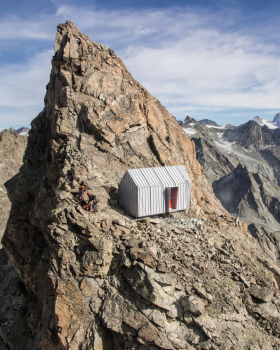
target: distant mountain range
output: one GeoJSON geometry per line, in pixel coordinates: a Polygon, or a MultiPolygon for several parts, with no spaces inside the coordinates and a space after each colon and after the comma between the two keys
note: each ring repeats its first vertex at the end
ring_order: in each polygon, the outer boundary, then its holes
{"type": "Polygon", "coordinates": [[[197,158],[201,165],[208,180],[212,185],[215,194],[227,210],[233,215],[239,217],[248,224],[249,230],[254,237],[258,238],[264,249],[280,264],[280,166],[280,137],[278,133],[280,124],[280,113],[277,113],[272,122],[256,117],[246,123],[236,127],[230,126],[218,126],[214,121],[206,120],[197,121],[189,116],[180,124],[185,132],[195,142],[196,154],[197,158]]]}
{"type": "Polygon", "coordinates": [[[214,121],[208,119],[204,119],[199,121],[197,121],[194,119],[188,116],[187,116],[184,121],[178,121],[179,125],[183,127],[190,124],[192,122],[206,125],[209,128],[213,128],[226,129],[230,129],[235,127],[230,124],[220,125],[220,126],[214,121]]]}
{"type": "MultiPolygon", "coordinates": [[[[13,127],[9,127],[11,128],[7,129],[9,132],[14,132],[22,136],[28,136],[28,131],[29,133],[30,128],[24,127],[18,128],[20,129],[14,129],[13,127]]],[[[6,129],[1,129],[0,128],[0,132],[4,130],[6,129]]]]}
{"type": "MultiPolygon", "coordinates": [[[[280,113],[277,113],[274,117],[273,121],[266,120],[257,116],[252,119],[255,122],[262,126],[266,126],[270,129],[274,130],[275,133],[279,134],[280,132],[280,113]]],[[[208,128],[211,127],[215,127],[225,129],[231,129],[236,127],[230,124],[220,125],[218,125],[215,121],[208,119],[201,119],[203,120],[195,121],[201,124],[205,124],[208,128]]],[[[179,125],[183,127],[191,122],[192,118],[188,116],[187,116],[184,121],[178,121],[179,125]]]]}

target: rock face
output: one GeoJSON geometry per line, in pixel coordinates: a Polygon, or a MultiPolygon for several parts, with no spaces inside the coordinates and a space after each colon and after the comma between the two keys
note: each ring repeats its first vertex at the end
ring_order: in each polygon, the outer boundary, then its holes
{"type": "Polygon", "coordinates": [[[239,126],[234,129],[225,131],[223,135],[223,139],[230,142],[236,142],[247,149],[262,149],[267,146],[271,147],[280,146],[280,137],[276,134],[271,131],[267,126],[261,126],[255,121],[252,120],[248,122],[239,126]]]}
{"type": "Polygon", "coordinates": [[[240,163],[231,173],[221,178],[217,181],[213,183],[213,188],[215,193],[227,210],[232,213],[256,224],[262,224],[265,222],[267,227],[276,230],[279,228],[280,216],[280,194],[275,190],[275,186],[270,186],[262,174],[251,173],[246,166],[242,167],[240,163]]]}
{"type": "Polygon", "coordinates": [[[277,146],[280,144],[280,140],[278,136],[274,134],[273,130],[266,125],[257,123],[258,119],[255,118],[263,119],[256,117],[252,120],[248,121],[248,122],[237,127],[232,130],[226,130],[223,135],[223,139],[230,142],[236,142],[244,147],[248,149],[253,148],[262,149],[265,147],[275,145],[273,146],[277,146]]]}
{"type": "Polygon", "coordinates": [[[197,122],[195,119],[188,117],[184,120],[183,125],[184,131],[190,136],[195,145],[197,159],[201,165],[209,182],[212,183],[217,180],[233,171],[239,163],[238,158],[233,154],[229,154],[220,149],[214,141],[219,140],[217,133],[221,134],[226,130],[214,129],[210,129],[204,125],[204,123],[197,122]]]}
{"type": "Polygon", "coordinates": [[[197,122],[192,118],[191,118],[188,116],[187,116],[184,121],[178,121],[179,125],[183,127],[186,127],[188,124],[195,123],[197,122]]]}
{"type": "Polygon", "coordinates": [[[279,128],[280,126],[280,113],[278,113],[274,116],[273,123],[275,123],[279,128]]]}
{"type": "Polygon", "coordinates": [[[252,121],[256,122],[260,125],[262,126],[266,125],[272,131],[277,133],[278,130],[279,132],[279,128],[280,124],[279,123],[280,113],[277,113],[274,117],[273,121],[272,122],[268,120],[263,119],[257,116],[252,119],[252,121]]]}
{"type": "Polygon", "coordinates": [[[211,126],[219,126],[216,122],[208,119],[205,119],[197,121],[201,124],[203,124],[211,126]]]}
{"type": "MultiPolygon", "coordinates": [[[[19,278],[12,266],[12,265],[0,243],[0,297],[1,301],[0,330],[0,349],[7,350],[6,343],[12,349],[19,349],[19,338],[22,349],[31,348],[32,340],[30,344],[30,329],[28,325],[32,324],[35,331],[35,324],[41,318],[36,318],[38,309],[36,305],[36,298],[32,294],[27,292],[23,282],[19,278]]],[[[23,158],[27,143],[27,138],[16,133],[5,130],[0,133],[0,238],[2,238],[7,222],[9,216],[11,204],[8,198],[4,183],[18,172],[23,163],[23,158]]]]}
{"type": "Polygon", "coordinates": [[[265,242],[271,241],[272,236],[275,246],[269,253],[275,256],[276,261],[278,261],[279,252],[278,235],[277,233],[280,229],[280,218],[279,214],[280,204],[279,188],[280,180],[279,176],[280,166],[280,136],[276,134],[266,126],[261,126],[254,121],[250,121],[232,130],[226,131],[223,135],[223,140],[236,143],[248,150],[246,155],[244,155],[243,166],[239,165],[235,170],[213,183],[214,192],[220,199],[224,203],[226,208],[231,208],[231,212],[236,214],[248,223],[252,234],[257,236],[266,251],[268,246],[265,242]],[[229,200],[224,197],[227,192],[226,198],[233,194],[234,199],[229,204],[229,200]],[[264,233],[267,238],[261,237],[264,233]]]}
{"type": "MultiPolygon", "coordinates": [[[[108,332],[102,335],[106,317],[96,316],[103,306],[101,284],[105,283],[113,261],[114,236],[110,233],[104,236],[103,229],[118,208],[107,206],[116,201],[116,187],[127,168],[184,164],[193,181],[193,196],[191,214],[198,215],[204,211],[221,213],[225,211],[219,204],[209,186],[195,157],[194,145],[181,130],[174,117],[136,81],[131,76],[119,58],[107,47],[91,42],[87,36],[81,33],[72,22],[58,26],[52,72],[45,99],[45,109],[32,123],[24,164],[19,173],[6,183],[12,203],[12,211],[3,242],[15,269],[24,283],[23,294],[32,293],[40,310],[40,322],[30,314],[30,340],[35,348],[67,347],[67,343],[80,344],[83,340],[90,349],[92,341],[99,342],[92,334],[98,333],[105,343],[108,332]],[[75,198],[81,181],[100,198],[99,214],[88,216],[77,204],[75,198]],[[83,328],[75,321],[81,317],[83,328]]],[[[153,267],[151,254],[157,255],[155,248],[134,247],[130,252],[133,257],[153,267]]],[[[9,329],[10,336],[2,336],[3,340],[12,347],[18,342],[12,338],[18,331],[9,329]]],[[[3,335],[7,331],[5,327],[11,318],[5,315],[3,335]]],[[[117,349],[118,336],[111,338],[117,349]]],[[[3,258],[5,268],[9,268],[8,260],[3,258]]],[[[8,291],[4,287],[1,292],[4,298],[8,291]]],[[[113,285],[109,286],[108,293],[114,293],[113,285]]],[[[159,299],[165,295],[159,287],[159,299]]],[[[108,349],[113,346],[108,338],[108,349]]],[[[118,334],[124,333],[121,325],[118,334]]],[[[123,339],[119,347],[123,349],[123,339]]],[[[112,326],[107,326],[111,333],[112,326]]]]}
{"type": "MultiPolygon", "coordinates": [[[[13,263],[25,286],[21,285],[21,294],[16,287],[12,291],[8,285],[16,286],[16,279],[0,284],[3,303],[0,333],[4,344],[14,349],[180,349],[227,347],[233,344],[240,349],[255,346],[271,349],[278,346],[278,294],[279,272],[270,260],[257,260],[258,248],[241,230],[237,223],[227,217],[211,215],[205,218],[207,225],[202,221],[185,219],[177,220],[135,220],[124,216],[117,208],[108,206],[108,202],[115,200],[117,183],[126,168],[130,166],[173,164],[172,152],[177,148],[177,162],[185,164],[195,185],[193,212],[214,211],[221,213],[208,186],[194,157],[193,146],[185,135],[181,134],[174,120],[128,73],[120,60],[107,48],[91,42],[71,22],[59,26],[51,78],[46,97],[46,109],[33,121],[24,165],[19,174],[6,184],[13,203],[11,215],[3,241],[13,263]],[[97,214],[84,212],[74,200],[81,179],[100,197],[102,211],[97,214]],[[274,295],[273,299],[263,301],[261,307],[251,296],[255,290],[245,291],[252,284],[265,289],[260,295],[274,295]],[[10,306],[11,301],[26,316],[18,319],[10,306]],[[111,85],[121,76],[120,90],[111,85]],[[138,111],[136,102],[142,101],[142,110],[138,111]],[[232,296],[228,298],[230,280],[232,296]],[[248,264],[248,272],[240,268],[248,264]],[[227,229],[228,237],[220,231],[227,229]],[[251,250],[243,254],[249,244],[251,250]]],[[[6,259],[5,272],[9,268],[6,259]]]]}
{"type": "Polygon", "coordinates": [[[259,117],[255,117],[254,120],[232,129],[221,129],[207,128],[189,117],[184,121],[183,129],[195,143],[197,158],[202,166],[208,180],[212,185],[216,195],[227,210],[232,214],[239,217],[250,226],[248,227],[253,237],[257,238],[263,248],[276,262],[280,264],[279,236],[280,224],[279,209],[280,157],[280,138],[266,126],[262,126],[257,123],[259,117]]]}
{"type": "MultiPolygon", "coordinates": [[[[194,141],[196,149],[197,158],[200,163],[205,171],[207,178],[210,183],[213,183],[216,179],[220,179],[221,177],[226,175],[233,171],[238,163],[238,159],[233,156],[227,156],[217,148],[214,142],[208,137],[203,137],[193,137],[192,140],[194,141]]],[[[216,192],[216,196],[221,200],[221,199],[216,192]]],[[[225,204],[222,202],[223,206],[225,204]]]]}
{"type": "MultiPolygon", "coordinates": [[[[7,130],[3,130],[0,134],[0,239],[1,239],[5,229],[9,214],[11,205],[7,195],[6,189],[3,184],[18,172],[23,163],[23,157],[27,144],[27,138],[19,135],[15,133],[12,133],[7,130]]],[[[1,249],[1,243],[0,246],[1,249]]]]}
{"type": "Polygon", "coordinates": [[[1,283],[0,295],[14,301],[15,308],[27,311],[16,320],[13,307],[1,309],[1,346],[16,349],[92,349],[96,350],[127,349],[149,350],[170,349],[275,349],[279,348],[280,268],[260,250],[258,243],[246,232],[246,227],[237,220],[223,214],[195,158],[194,145],[180,128],[175,119],[138,83],[131,76],[123,64],[110,49],[89,40],[71,21],[58,26],[52,73],[45,100],[46,108],[32,123],[24,164],[19,173],[6,183],[13,204],[3,243],[16,270],[24,284],[17,300],[13,299],[18,289],[9,290],[7,284],[1,283]],[[192,207],[187,216],[200,215],[202,219],[187,219],[182,212],[178,217],[133,219],[111,204],[117,198],[116,185],[128,167],[184,164],[193,182],[192,207]],[[81,180],[100,198],[99,213],[85,212],[74,199],[81,180]],[[21,323],[24,327],[20,343],[17,337],[21,323]]]}
{"type": "Polygon", "coordinates": [[[0,251],[0,292],[1,304],[0,327],[0,350],[15,349],[34,349],[34,337],[39,327],[42,313],[41,309],[37,304],[37,300],[36,296],[27,290],[22,280],[18,276],[11,263],[3,247],[0,251]]]}
{"type": "Polygon", "coordinates": [[[214,196],[195,157],[194,146],[173,117],[138,83],[133,79],[119,58],[107,47],[91,42],[71,21],[58,26],[52,72],[45,99],[45,108],[32,123],[24,164],[19,173],[6,183],[12,203],[11,213],[3,239],[3,245],[24,285],[14,301],[17,288],[11,291],[5,283],[0,283],[0,296],[3,301],[0,322],[1,346],[14,349],[71,349],[112,350],[135,349],[139,350],[180,349],[278,349],[280,345],[279,336],[280,306],[280,269],[260,248],[256,240],[246,233],[246,226],[226,213],[214,196]],[[117,197],[116,185],[128,167],[184,164],[193,182],[192,207],[187,214],[179,212],[176,217],[133,219],[113,205],[117,197]],[[101,199],[97,213],[84,211],[75,199],[81,181],[101,199]],[[25,310],[24,317],[17,317],[16,309],[25,310]],[[202,219],[190,218],[200,215],[202,219]]]}

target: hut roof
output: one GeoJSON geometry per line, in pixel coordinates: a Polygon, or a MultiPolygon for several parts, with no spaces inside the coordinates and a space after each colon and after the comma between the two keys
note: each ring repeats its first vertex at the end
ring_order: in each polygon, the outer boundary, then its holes
{"type": "Polygon", "coordinates": [[[166,186],[174,187],[178,184],[187,182],[191,184],[191,181],[183,165],[178,166],[172,166],[156,167],[148,168],[128,169],[127,172],[131,177],[136,186],[139,188],[147,187],[166,186]]]}

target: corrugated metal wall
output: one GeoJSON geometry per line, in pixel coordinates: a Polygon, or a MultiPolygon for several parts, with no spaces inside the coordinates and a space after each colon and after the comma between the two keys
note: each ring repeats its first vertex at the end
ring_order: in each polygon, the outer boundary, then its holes
{"type": "MultiPolygon", "coordinates": [[[[141,168],[143,169],[139,169],[142,175],[145,179],[149,186],[146,190],[146,194],[149,199],[149,203],[146,205],[148,206],[146,212],[148,213],[145,215],[156,215],[156,214],[164,212],[164,189],[162,184],[156,174],[153,170],[155,168],[141,168]]],[[[139,203],[139,209],[141,204],[142,203],[139,203]]],[[[139,216],[142,216],[141,213],[139,213],[139,216]]]]}
{"type": "Polygon", "coordinates": [[[136,171],[141,169],[131,169],[126,171],[128,172],[128,173],[131,177],[135,184],[136,184],[138,193],[137,204],[138,210],[137,217],[151,215],[149,214],[150,208],[150,188],[149,184],[146,180],[142,175],[140,171],[136,171]]]}
{"type": "Polygon", "coordinates": [[[123,209],[127,211],[130,215],[137,217],[138,215],[138,189],[130,175],[126,172],[123,177],[118,187],[118,192],[119,206],[123,209]]]}
{"type": "Polygon", "coordinates": [[[119,185],[119,206],[124,209],[132,216],[139,217],[177,211],[187,209],[189,208],[191,192],[191,181],[183,166],[170,166],[166,167],[144,168],[127,170],[119,185]],[[169,201],[171,188],[178,187],[177,205],[176,209],[169,208],[169,201]]]}
{"type": "Polygon", "coordinates": [[[170,166],[168,167],[164,167],[173,179],[176,184],[175,186],[178,187],[178,197],[177,208],[175,209],[170,209],[169,211],[171,212],[181,210],[189,209],[190,200],[191,196],[191,181],[184,167],[182,166],[170,166]]]}
{"type": "Polygon", "coordinates": [[[190,202],[191,198],[191,184],[192,184],[191,180],[184,167],[185,166],[179,165],[181,166],[176,166],[176,167],[182,176],[185,180],[187,182],[185,182],[186,184],[184,196],[184,203],[187,203],[187,208],[185,209],[189,209],[190,202]]]}

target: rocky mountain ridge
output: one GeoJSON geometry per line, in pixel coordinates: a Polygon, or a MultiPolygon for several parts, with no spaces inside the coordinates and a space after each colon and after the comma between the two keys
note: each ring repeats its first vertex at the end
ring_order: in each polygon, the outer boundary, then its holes
{"type": "Polygon", "coordinates": [[[207,119],[204,119],[197,121],[201,124],[203,124],[211,126],[218,126],[216,127],[220,126],[214,121],[207,119]]]}
{"type": "MultiPolygon", "coordinates": [[[[111,49],[89,40],[70,20],[58,26],[51,74],[45,99],[45,108],[32,123],[23,165],[19,173],[6,183],[12,208],[3,240],[3,244],[16,271],[23,283],[20,288],[3,281],[4,274],[0,274],[0,294],[3,301],[0,322],[0,334],[3,346],[15,349],[72,349],[116,350],[131,349],[139,350],[182,349],[258,349],[275,350],[279,348],[280,293],[280,269],[270,257],[261,251],[258,242],[247,234],[246,226],[226,212],[214,195],[195,156],[194,145],[165,108],[134,80],[122,62],[111,49]],[[184,164],[193,183],[191,209],[186,213],[179,213],[175,216],[137,219],[128,216],[116,206],[117,184],[126,170],[131,167],[171,165],[184,164]],[[81,180],[100,198],[99,212],[85,212],[75,199],[81,180]]],[[[4,270],[9,271],[9,260],[3,260],[4,270]]]]}
{"type": "Polygon", "coordinates": [[[0,133],[1,132],[4,130],[8,130],[10,132],[19,134],[21,136],[28,136],[28,131],[29,133],[30,128],[24,127],[20,127],[22,128],[15,129],[12,127],[11,127],[7,129],[0,129],[0,133]]]}
{"type": "Polygon", "coordinates": [[[275,133],[275,130],[279,129],[280,125],[280,113],[277,113],[274,117],[272,121],[272,122],[259,117],[259,116],[254,117],[252,120],[256,122],[260,125],[262,126],[266,125],[269,129],[272,129],[275,133]]]}
{"type": "Polygon", "coordinates": [[[279,147],[280,143],[280,137],[268,128],[266,125],[262,126],[256,122],[252,120],[235,128],[231,130],[226,130],[223,134],[222,139],[229,142],[233,142],[237,143],[247,149],[255,149],[259,150],[264,149],[268,147],[279,147]]]}
{"type": "Polygon", "coordinates": [[[195,143],[198,160],[203,167],[207,178],[212,184],[216,195],[227,210],[234,215],[239,217],[249,225],[250,232],[259,239],[265,250],[277,261],[279,256],[279,232],[280,228],[279,213],[279,175],[280,171],[279,136],[266,126],[262,126],[253,120],[248,122],[233,129],[224,130],[204,128],[193,119],[186,118],[185,132],[190,135],[195,143]]]}
{"type": "Polygon", "coordinates": [[[29,133],[30,128],[25,127],[21,127],[21,128],[15,130],[14,128],[9,128],[10,133],[11,132],[15,132],[22,136],[28,136],[28,131],[29,133]]]}

